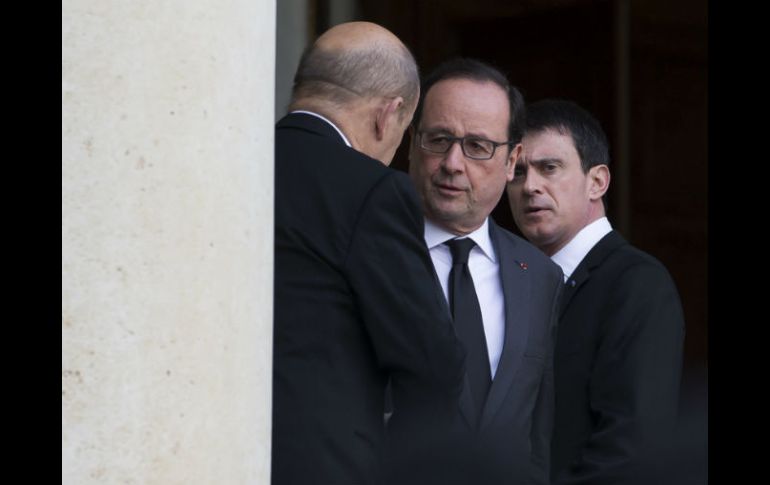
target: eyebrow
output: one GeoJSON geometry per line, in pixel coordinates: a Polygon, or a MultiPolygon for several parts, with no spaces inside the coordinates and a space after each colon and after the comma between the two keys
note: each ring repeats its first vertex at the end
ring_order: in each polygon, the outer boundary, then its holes
{"type": "Polygon", "coordinates": [[[553,163],[561,165],[564,165],[563,159],[550,157],[551,158],[541,158],[530,160],[525,159],[525,162],[530,165],[541,165],[549,163],[553,163]]]}
{"type": "MultiPolygon", "coordinates": [[[[453,131],[449,129],[442,126],[439,126],[431,128],[426,128],[419,131],[431,134],[435,134],[440,133],[447,134],[451,136],[457,136],[453,131]]],[[[476,138],[494,142],[495,140],[486,136],[486,135],[475,133],[467,133],[461,138],[476,138]]]]}

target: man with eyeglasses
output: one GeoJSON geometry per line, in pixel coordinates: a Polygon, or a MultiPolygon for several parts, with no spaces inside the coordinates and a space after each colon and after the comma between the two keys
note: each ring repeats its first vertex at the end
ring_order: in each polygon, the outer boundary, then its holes
{"type": "Polygon", "coordinates": [[[441,65],[425,78],[410,132],[410,174],[422,199],[425,222],[425,238],[442,288],[453,313],[455,330],[466,349],[466,378],[457,413],[451,426],[430,439],[410,436],[408,430],[390,430],[400,446],[396,452],[414,463],[412,476],[393,479],[397,483],[451,483],[497,484],[502,483],[549,484],[549,451],[554,406],[552,357],[561,284],[561,270],[531,244],[498,226],[489,216],[499,201],[508,182],[512,180],[515,163],[520,153],[525,103],[521,95],[497,69],[474,59],[454,59],[441,65]]]}

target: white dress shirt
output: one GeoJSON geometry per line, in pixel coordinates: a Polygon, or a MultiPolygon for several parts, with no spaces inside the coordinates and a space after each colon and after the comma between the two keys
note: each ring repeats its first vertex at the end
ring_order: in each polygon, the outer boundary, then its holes
{"type": "Polygon", "coordinates": [[[332,122],[323,116],[319,114],[310,111],[302,110],[291,111],[291,114],[298,113],[311,115],[316,117],[324,121],[333,127],[340,135],[345,143],[348,147],[352,147],[352,146],[342,131],[332,122]]]}
{"type": "Polygon", "coordinates": [[[579,231],[571,241],[550,258],[561,267],[563,272],[565,283],[567,281],[579,264],[593,247],[607,234],[612,231],[612,227],[606,217],[602,217],[584,227],[581,231],[579,231]]]}
{"type": "MultiPolygon", "coordinates": [[[[480,228],[464,237],[469,237],[476,243],[469,255],[468,265],[480,305],[490,364],[492,379],[495,375],[502,351],[505,332],[505,305],[499,268],[499,263],[490,238],[487,219],[480,228]]],[[[452,256],[449,248],[444,242],[458,237],[425,219],[425,239],[445,297],[448,301],[449,274],[452,267],[452,256]]]]}

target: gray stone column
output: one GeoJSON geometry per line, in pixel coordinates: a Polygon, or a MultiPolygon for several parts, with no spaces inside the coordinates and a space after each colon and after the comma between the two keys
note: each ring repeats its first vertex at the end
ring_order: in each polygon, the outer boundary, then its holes
{"type": "Polygon", "coordinates": [[[276,22],[276,88],[275,118],[276,122],[287,113],[287,109],[290,102],[294,76],[298,66],[302,53],[309,42],[315,39],[316,35],[309,25],[308,0],[281,0],[277,3],[276,22]]]}
{"type": "Polygon", "coordinates": [[[269,483],[271,406],[275,0],[64,0],[62,7],[62,483],[207,484],[269,483]]]}

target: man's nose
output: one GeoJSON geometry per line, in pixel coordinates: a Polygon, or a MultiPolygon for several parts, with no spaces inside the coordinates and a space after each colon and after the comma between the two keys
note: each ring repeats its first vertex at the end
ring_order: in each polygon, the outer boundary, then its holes
{"type": "Polygon", "coordinates": [[[465,168],[465,156],[462,150],[461,140],[454,140],[444,157],[443,164],[446,170],[450,172],[462,172],[465,168]]]}

